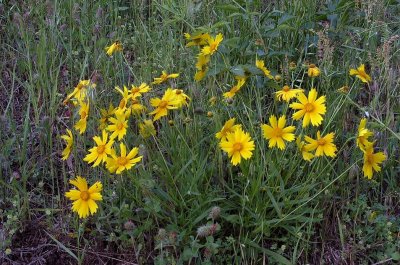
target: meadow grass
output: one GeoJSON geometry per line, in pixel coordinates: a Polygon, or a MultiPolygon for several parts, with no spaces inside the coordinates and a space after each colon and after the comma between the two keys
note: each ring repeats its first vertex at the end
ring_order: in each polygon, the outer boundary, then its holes
{"type": "Polygon", "coordinates": [[[46,261],[50,264],[61,258],[72,264],[124,263],[131,264],[392,264],[400,260],[399,181],[399,18],[400,4],[395,1],[187,1],[100,1],[0,1],[0,74],[0,146],[0,239],[1,259],[8,264],[46,261]],[[130,118],[128,133],[122,141],[130,148],[138,147],[142,160],[131,169],[119,174],[110,173],[104,165],[92,167],[83,160],[94,143],[91,137],[102,134],[98,128],[101,109],[118,105],[122,96],[113,87],[143,83],[149,84],[152,90],[141,99],[148,111],[130,118]],[[294,141],[286,144],[286,149],[269,148],[260,128],[273,115],[286,115],[288,124],[296,127],[295,134],[314,137],[319,129],[323,135],[335,132],[336,158],[322,156],[305,162],[294,141]],[[304,88],[306,93],[313,87],[326,98],[327,111],[321,126],[302,128],[301,121],[292,120],[293,111],[288,103],[277,100],[274,93],[285,85],[304,88]],[[227,120],[233,117],[254,140],[255,148],[251,158],[233,166],[215,136],[227,120]],[[168,116],[154,122],[157,134],[147,139],[139,135],[139,122],[151,118],[149,99],[162,96],[167,87],[180,88],[190,97],[189,106],[169,112],[168,116]],[[89,184],[99,181],[103,183],[102,197],[97,213],[83,219],[71,210],[71,202],[64,196],[71,188],[69,181],[79,175],[88,179],[89,184]],[[196,57],[200,51],[198,47],[186,47],[184,35],[205,31],[213,36],[222,33],[224,38],[217,52],[212,55],[207,76],[199,82],[194,81],[196,57]],[[368,118],[367,128],[374,132],[375,150],[384,152],[387,158],[371,180],[363,177],[363,152],[356,147],[358,125],[362,118],[368,118]],[[98,85],[86,96],[91,100],[87,131],[81,135],[73,128],[79,119],[78,108],[62,102],[80,81],[87,79],[98,85]],[[66,143],[60,138],[67,129],[73,130],[74,142],[72,153],[65,162],[60,157],[66,143]],[[231,101],[221,96],[236,83],[234,76],[250,75],[243,87],[231,101]],[[351,68],[356,68],[363,63],[373,80],[367,84],[348,74],[351,68]],[[161,85],[150,84],[163,70],[181,75],[161,85]],[[123,50],[108,56],[103,48],[118,40],[123,44],[123,50]],[[273,78],[267,78],[255,66],[256,58],[264,60],[273,78]],[[322,72],[317,78],[307,77],[308,64],[316,64],[322,72]],[[216,98],[216,104],[209,104],[212,97],[216,98]]]}

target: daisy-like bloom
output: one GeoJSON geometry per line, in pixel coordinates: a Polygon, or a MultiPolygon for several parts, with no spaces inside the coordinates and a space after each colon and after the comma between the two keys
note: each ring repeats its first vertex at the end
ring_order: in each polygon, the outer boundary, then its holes
{"type": "Polygon", "coordinates": [[[362,82],[367,83],[368,83],[372,80],[370,76],[365,72],[365,66],[366,65],[362,64],[356,69],[350,69],[349,75],[350,73],[351,77],[352,75],[356,75],[357,79],[358,77],[362,82]]]}
{"type": "Polygon", "coordinates": [[[156,78],[154,78],[154,82],[153,80],[152,84],[160,84],[168,80],[168,79],[175,78],[179,77],[179,73],[169,74],[165,71],[162,71],[162,73],[160,77],[156,78]]]}
{"type": "Polygon", "coordinates": [[[126,135],[128,126],[128,121],[126,117],[125,113],[116,112],[114,117],[109,118],[109,120],[111,124],[107,126],[107,130],[113,133],[112,134],[109,139],[115,139],[117,136],[119,141],[126,135]]]}
{"type": "Polygon", "coordinates": [[[87,89],[96,87],[96,84],[91,82],[91,80],[80,80],[78,84],[74,89],[72,93],[71,92],[63,102],[63,104],[67,104],[68,102],[71,98],[75,98],[74,104],[76,104],[76,102],[83,101],[85,98],[87,93],[87,89]]]}
{"type": "Polygon", "coordinates": [[[123,172],[122,171],[131,169],[132,167],[142,159],[142,156],[136,157],[138,153],[139,149],[137,148],[133,148],[127,155],[127,150],[125,145],[122,143],[120,143],[120,152],[121,152],[120,156],[117,155],[114,149],[112,149],[111,157],[107,157],[106,167],[110,172],[111,173],[121,174],[123,172]]]}
{"type": "Polygon", "coordinates": [[[245,77],[236,76],[235,78],[237,79],[237,84],[230,89],[230,91],[226,92],[223,94],[224,98],[233,98],[236,94],[242,87],[244,85],[247,78],[245,77]]]}
{"type": "Polygon", "coordinates": [[[108,141],[108,135],[107,133],[104,129],[102,132],[102,138],[98,136],[94,136],[93,139],[97,145],[90,149],[89,150],[90,153],[85,156],[84,161],[88,162],[89,163],[93,163],[94,161],[93,167],[94,167],[98,166],[101,162],[105,163],[107,158],[111,153],[111,149],[114,142],[113,138],[108,141]]]}
{"type": "Polygon", "coordinates": [[[86,131],[88,114],[89,114],[89,102],[86,103],[82,101],[79,102],[80,108],[79,112],[80,118],[80,120],[75,124],[74,128],[81,134],[82,134],[86,131]]]}
{"type": "Polygon", "coordinates": [[[293,132],[296,130],[295,126],[291,126],[285,127],[286,123],[286,119],[285,116],[284,116],[279,117],[278,122],[275,116],[276,115],[271,115],[269,119],[270,125],[264,124],[261,125],[261,130],[262,128],[264,138],[268,140],[269,140],[269,148],[273,148],[275,146],[282,150],[285,148],[285,141],[292,142],[295,138],[295,136],[293,132]]]}
{"type": "Polygon", "coordinates": [[[210,55],[205,55],[201,53],[200,53],[198,57],[197,56],[197,61],[195,66],[197,70],[201,71],[206,67],[210,60],[210,55]]]}
{"type": "Polygon", "coordinates": [[[168,110],[173,109],[178,109],[177,105],[179,104],[179,100],[176,96],[176,93],[170,88],[168,88],[165,92],[162,98],[154,98],[150,99],[150,104],[156,109],[151,112],[148,114],[155,115],[152,121],[155,121],[168,114],[168,110]]]}
{"type": "Polygon", "coordinates": [[[155,136],[156,135],[156,131],[153,122],[150,120],[144,120],[142,124],[141,122],[139,125],[139,132],[140,134],[143,138],[147,138],[151,136],[155,136]]]}
{"type": "Polygon", "coordinates": [[[264,74],[266,76],[270,79],[273,79],[273,76],[272,76],[270,71],[265,67],[265,62],[262,60],[260,60],[256,59],[256,64],[255,64],[257,68],[261,70],[264,74]]]}
{"type": "Polygon", "coordinates": [[[361,119],[358,129],[358,133],[356,141],[356,145],[363,151],[365,151],[365,148],[366,146],[371,144],[372,143],[368,141],[368,138],[373,135],[373,132],[370,131],[366,128],[367,120],[368,119],[365,118],[361,119]]]}
{"type": "Polygon", "coordinates": [[[276,97],[279,101],[285,100],[284,101],[288,102],[293,98],[297,97],[297,96],[299,93],[305,91],[302,89],[293,89],[286,85],[282,88],[283,89],[276,92],[275,91],[276,97]]]}
{"type": "Polygon", "coordinates": [[[130,112],[134,113],[135,114],[139,114],[145,110],[146,110],[146,107],[143,105],[141,103],[138,99],[133,99],[132,102],[132,104],[130,108],[130,112]]]}
{"type": "Polygon", "coordinates": [[[320,74],[320,69],[314,64],[309,64],[308,69],[308,76],[311,77],[318,77],[320,74]]]}
{"type": "Polygon", "coordinates": [[[185,94],[182,89],[175,89],[172,91],[176,94],[176,98],[178,102],[176,105],[179,109],[180,108],[185,105],[186,107],[188,104],[188,99],[190,102],[190,97],[185,94]]]}
{"type": "Polygon", "coordinates": [[[306,149],[311,151],[316,150],[315,155],[316,156],[320,156],[324,155],[332,157],[336,156],[335,152],[338,150],[333,142],[335,134],[333,132],[328,134],[323,137],[321,137],[320,132],[319,130],[317,133],[317,139],[312,139],[311,137],[305,136],[305,140],[310,144],[305,145],[306,149]]]}
{"type": "Polygon", "coordinates": [[[305,142],[301,140],[301,136],[300,136],[296,138],[296,144],[298,148],[302,155],[303,159],[307,161],[311,161],[311,159],[315,156],[311,153],[310,152],[311,150],[306,147],[305,142]]]}
{"type": "Polygon", "coordinates": [[[114,115],[115,111],[115,110],[114,106],[110,103],[109,108],[107,109],[100,109],[101,119],[100,117],[99,124],[100,122],[99,128],[100,130],[104,130],[107,126],[108,121],[111,116],[114,115]]]}
{"type": "Polygon", "coordinates": [[[222,139],[220,140],[226,139],[226,138],[229,133],[233,133],[236,129],[240,129],[241,127],[241,125],[235,125],[235,118],[232,118],[225,122],[225,123],[220,132],[216,133],[215,137],[218,139],[222,139]]]}
{"type": "Polygon", "coordinates": [[[208,45],[203,47],[201,51],[202,54],[207,55],[211,55],[215,53],[218,49],[219,46],[223,39],[223,37],[222,33],[220,33],[214,38],[210,37],[207,41],[208,45]]]}
{"type": "Polygon", "coordinates": [[[379,166],[386,158],[385,154],[382,152],[374,153],[373,143],[369,143],[365,148],[364,155],[364,161],[363,168],[364,176],[368,178],[368,179],[372,179],[373,175],[373,171],[377,172],[381,171],[381,167],[379,166]]]}
{"type": "Polygon", "coordinates": [[[112,45],[105,47],[105,48],[107,55],[112,56],[114,52],[121,51],[122,51],[123,48],[121,43],[118,41],[114,42],[112,45]]]}
{"type": "Polygon", "coordinates": [[[96,202],[102,200],[101,190],[102,192],[102,186],[101,182],[95,182],[89,189],[86,179],[82,178],[81,176],[77,176],[76,179],[70,180],[70,184],[74,185],[77,189],[72,189],[64,194],[65,196],[74,202],[72,204],[72,211],[77,212],[80,218],[86,218],[89,214],[93,214],[97,212],[98,206],[96,202]]]}
{"type": "Polygon", "coordinates": [[[67,134],[60,137],[64,140],[65,140],[66,144],[67,144],[65,148],[62,152],[62,160],[67,160],[70,155],[72,148],[74,139],[71,130],[67,129],[67,134]]]}
{"type": "Polygon", "coordinates": [[[141,97],[143,93],[146,93],[150,91],[150,87],[145,83],[141,83],[141,85],[140,86],[136,86],[132,85],[131,87],[130,94],[131,98],[134,99],[138,97],[141,97]]]}
{"type": "Polygon", "coordinates": [[[313,88],[309,93],[307,98],[303,92],[300,92],[297,96],[298,102],[291,103],[290,106],[292,109],[299,110],[293,114],[293,119],[298,120],[303,118],[302,126],[305,127],[309,125],[311,121],[312,126],[317,126],[322,123],[323,119],[322,115],[326,114],[326,108],[325,103],[326,97],[322,96],[317,99],[318,95],[316,89],[313,88]]]}
{"type": "Polygon", "coordinates": [[[202,46],[207,45],[208,42],[210,38],[210,35],[207,33],[201,33],[193,36],[188,33],[184,33],[185,38],[188,42],[186,45],[186,47],[197,46],[202,46]]]}
{"type": "Polygon", "coordinates": [[[254,142],[251,138],[249,134],[244,132],[240,127],[231,133],[228,133],[226,139],[223,139],[219,144],[221,149],[226,152],[231,159],[232,164],[235,165],[240,164],[242,156],[246,160],[252,157],[252,152],[255,148],[254,142]]]}
{"type": "MultiPolygon", "coordinates": [[[[122,97],[120,101],[119,106],[116,108],[115,112],[123,113],[124,112],[127,110],[127,106],[130,98],[131,98],[130,92],[126,86],[124,86],[124,90],[122,91],[118,86],[114,88],[120,93],[122,97]]],[[[129,113],[128,114],[129,116],[129,113]]]]}
{"type": "Polygon", "coordinates": [[[208,67],[205,67],[204,69],[197,71],[196,72],[194,77],[195,81],[199,82],[200,81],[204,78],[208,71],[208,67]]]}

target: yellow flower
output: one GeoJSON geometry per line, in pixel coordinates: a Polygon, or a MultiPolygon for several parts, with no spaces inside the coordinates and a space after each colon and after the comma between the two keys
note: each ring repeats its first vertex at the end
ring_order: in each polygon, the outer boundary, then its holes
{"type": "Polygon", "coordinates": [[[120,143],[120,149],[121,155],[117,156],[114,149],[112,149],[111,157],[107,158],[106,166],[108,170],[112,173],[120,174],[123,172],[122,171],[131,169],[132,167],[142,159],[142,156],[136,157],[138,153],[139,149],[137,148],[133,148],[127,155],[127,150],[125,145],[122,143],[120,143]]]}
{"type": "Polygon", "coordinates": [[[150,120],[144,120],[143,123],[139,124],[139,131],[140,135],[144,138],[147,138],[151,136],[155,136],[156,135],[156,131],[153,122],[150,120]]]}
{"type": "Polygon", "coordinates": [[[350,73],[351,77],[352,75],[356,75],[356,77],[360,79],[362,82],[367,83],[371,81],[372,80],[370,76],[365,72],[365,66],[366,65],[362,64],[356,69],[350,69],[349,75],[350,73]]]}
{"type": "Polygon", "coordinates": [[[111,124],[107,126],[107,130],[113,133],[112,134],[110,137],[110,139],[115,139],[117,136],[119,141],[120,140],[126,135],[128,126],[128,120],[126,120],[126,116],[124,113],[120,113],[116,112],[114,117],[109,118],[109,120],[111,123],[111,124]]]}
{"type": "MultiPolygon", "coordinates": [[[[121,94],[122,98],[120,101],[119,105],[115,110],[115,112],[123,113],[128,109],[127,107],[129,100],[131,97],[130,92],[126,86],[124,86],[124,90],[122,91],[118,86],[114,88],[121,94]]],[[[129,110],[128,113],[125,114],[129,115],[130,114],[129,110]]]]}
{"type": "Polygon", "coordinates": [[[87,93],[87,89],[96,87],[96,84],[91,82],[91,80],[80,80],[78,84],[74,89],[72,93],[71,92],[63,102],[63,104],[67,104],[68,102],[71,98],[75,98],[74,104],[76,104],[76,102],[83,101],[85,98],[87,93]]]}
{"type": "Polygon", "coordinates": [[[188,102],[186,101],[190,100],[189,95],[188,97],[185,93],[184,94],[182,89],[174,89],[173,92],[175,93],[177,101],[178,101],[176,105],[179,109],[180,108],[184,105],[188,106],[188,102]]]}
{"type": "Polygon", "coordinates": [[[312,151],[307,147],[306,148],[305,142],[301,140],[301,136],[299,136],[298,138],[297,136],[296,143],[299,150],[302,154],[303,159],[307,161],[311,161],[311,160],[314,156],[313,154],[308,151],[312,151]]]}
{"type": "Polygon", "coordinates": [[[150,99],[150,103],[155,109],[154,111],[150,112],[151,115],[155,115],[153,119],[153,121],[155,121],[168,114],[168,110],[173,109],[178,109],[177,105],[179,104],[179,100],[177,99],[176,95],[171,88],[168,88],[161,99],[157,98],[154,98],[150,99]]]}
{"type": "Polygon", "coordinates": [[[361,119],[358,129],[358,133],[356,141],[356,145],[363,151],[365,151],[365,147],[370,144],[372,143],[368,141],[368,138],[374,134],[366,128],[367,119],[366,118],[362,118],[364,119],[361,119]]]}
{"type": "Polygon", "coordinates": [[[230,91],[226,92],[223,94],[224,98],[233,98],[236,94],[241,88],[244,85],[247,78],[245,77],[236,76],[235,78],[237,79],[237,83],[236,85],[232,87],[230,91]]]}
{"type": "Polygon", "coordinates": [[[268,140],[269,140],[269,148],[276,146],[280,149],[283,150],[285,147],[285,141],[292,142],[295,138],[295,136],[293,132],[296,130],[295,126],[291,126],[285,127],[286,123],[286,119],[285,116],[284,116],[279,117],[278,122],[275,116],[276,115],[271,115],[269,119],[270,125],[264,124],[261,125],[261,130],[262,128],[264,138],[268,140]]]}
{"type": "Polygon", "coordinates": [[[185,33],[184,35],[187,41],[189,41],[186,45],[186,47],[197,46],[202,46],[207,45],[208,42],[210,38],[210,35],[207,33],[202,33],[192,36],[188,33],[185,33]]]}
{"type": "Polygon", "coordinates": [[[223,36],[222,33],[220,33],[214,38],[210,37],[207,41],[208,45],[203,47],[201,51],[202,54],[207,55],[211,55],[215,53],[217,51],[218,47],[222,41],[223,40],[223,36]]]}
{"type": "Polygon", "coordinates": [[[66,144],[67,144],[65,148],[62,152],[62,160],[67,160],[70,155],[72,148],[74,139],[71,130],[68,129],[66,130],[68,135],[62,135],[61,138],[65,140],[66,144]]]}
{"type": "Polygon", "coordinates": [[[290,106],[293,109],[299,110],[293,114],[293,119],[298,120],[303,118],[302,126],[305,127],[309,125],[311,120],[312,126],[317,126],[321,124],[323,120],[323,116],[326,112],[326,108],[325,103],[326,97],[322,96],[317,99],[317,91],[313,88],[309,93],[307,98],[303,92],[300,92],[297,97],[299,102],[291,103],[290,106]]]}
{"type": "Polygon", "coordinates": [[[144,93],[146,93],[150,91],[150,87],[145,83],[141,83],[141,85],[140,86],[136,86],[132,85],[131,87],[130,94],[131,98],[134,99],[141,96],[144,93]]]}
{"type": "Polygon", "coordinates": [[[105,163],[107,158],[111,153],[111,149],[114,142],[113,138],[108,141],[108,135],[107,133],[104,129],[102,132],[102,139],[98,136],[94,136],[93,139],[95,142],[97,146],[95,146],[89,150],[90,153],[85,156],[84,161],[91,163],[95,162],[92,167],[94,167],[98,166],[101,162],[105,163]]]}
{"type": "Polygon", "coordinates": [[[210,60],[210,56],[209,55],[205,55],[201,53],[200,53],[198,57],[197,58],[197,62],[195,66],[197,70],[202,71],[206,67],[210,60]]]}
{"type": "Polygon", "coordinates": [[[179,75],[179,73],[169,74],[168,75],[166,71],[162,71],[162,73],[160,77],[158,78],[154,78],[154,82],[153,80],[152,84],[160,84],[166,81],[171,78],[177,78],[179,75]]]}
{"type": "Polygon", "coordinates": [[[347,94],[350,90],[351,89],[347,86],[343,86],[337,90],[340,91],[338,92],[345,94],[347,94]]]}
{"type": "Polygon", "coordinates": [[[220,132],[216,133],[216,135],[215,135],[217,139],[222,139],[220,140],[226,139],[226,138],[229,133],[233,133],[236,129],[240,129],[241,127],[241,125],[235,125],[235,118],[232,118],[225,122],[225,123],[220,132]]]}
{"type": "Polygon", "coordinates": [[[195,81],[199,82],[200,81],[204,78],[208,71],[208,67],[206,67],[202,70],[198,71],[197,70],[194,77],[195,81]]]}
{"type": "Polygon", "coordinates": [[[107,123],[109,119],[113,114],[114,116],[115,110],[114,106],[110,103],[108,110],[106,109],[100,109],[101,119],[100,117],[99,124],[100,122],[99,129],[101,130],[105,129],[107,127],[107,123]]]}
{"type": "Polygon", "coordinates": [[[79,112],[80,118],[80,120],[75,124],[74,128],[81,134],[82,134],[86,131],[88,114],[89,114],[89,102],[86,103],[82,101],[79,102],[80,108],[79,112]]]}
{"type": "Polygon", "coordinates": [[[283,100],[287,102],[291,101],[289,100],[296,97],[299,93],[305,91],[302,89],[293,89],[286,85],[282,88],[282,90],[275,92],[276,96],[279,100],[279,101],[283,100]]]}
{"type": "Polygon", "coordinates": [[[308,76],[311,77],[318,77],[320,74],[320,69],[314,64],[309,64],[308,69],[308,76]]]}
{"type": "Polygon", "coordinates": [[[240,163],[242,157],[247,160],[252,157],[252,152],[255,148],[254,142],[251,138],[249,134],[244,132],[241,128],[237,128],[234,132],[228,133],[226,139],[223,139],[220,143],[220,148],[228,154],[228,157],[231,157],[231,161],[234,166],[240,163]]]}
{"type": "Polygon", "coordinates": [[[330,133],[323,137],[321,137],[320,132],[319,130],[317,133],[317,139],[313,139],[307,136],[305,136],[305,140],[309,143],[305,147],[306,149],[311,151],[316,150],[315,155],[316,156],[321,156],[325,154],[327,156],[334,157],[336,156],[335,152],[338,150],[333,142],[334,137],[335,133],[330,133]]]}
{"type": "Polygon", "coordinates": [[[260,60],[256,59],[256,64],[255,64],[257,68],[261,70],[264,74],[266,76],[271,79],[273,79],[273,76],[272,76],[270,71],[265,67],[265,62],[262,60],[260,60]]]}
{"type": "Polygon", "coordinates": [[[138,99],[133,99],[132,102],[131,108],[131,112],[133,112],[135,114],[139,114],[147,108],[143,105],[141,103],[138,99]]]}
{"type": "Polygon", "coordinates": [[[382,171],[380,166],[379,166],[386,158],[385,154],[382,152],[374,153],[373,143],[369,143],[365,148],[364,155],[364,161],[363,168],[364,176],[368,178],[368,179],[372,179],[373,175],[373,171],[378,172],[382,171]]]}
{"type": "Polygon", "coordinates": [[[105,47],[105,48],[107,55],[112,56],[114,52],[121,51],[122,51],[123,48],[121,43],[118,41],[114,42],[111,46],[105,47]]]}
{"type": "Polygon", "coordinates": [[[65,193],[65,196],[72,201],[74,201],[72,205],[72,211],[77,212],[80,218],[86,218],[89,214],[93,214],[97,212],[98,206],[96,201],[102,201],[102,196],[100,192],[102,191],[102,185],[99,181],[95,183],[89,188],[86,179],[85,179],[77,175],[76,179],[70,180],[70,184],[74,185],[79,190],[73,189],[65,193]]]}

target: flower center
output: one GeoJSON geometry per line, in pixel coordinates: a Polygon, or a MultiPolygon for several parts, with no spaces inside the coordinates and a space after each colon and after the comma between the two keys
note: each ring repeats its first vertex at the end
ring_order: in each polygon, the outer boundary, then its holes
{"type": "Polygon", "coordinates": [[[88,191],[81,191],[80,196],[81,199],[85,201],[87,201],[90,197],[90,195],[88,191]]]}
{"type": "Polygon", "coordinates": [[[85,119],[87,115],[86,111],[82,111],[80,117],[81,119],[85,119]]]}
{"type": "Polygon", "coordinates": [[[235,143],[233,146],[234,151],[241,151],[243,147],[242,143],[235,143]]]}
{"type": "Polygon", "coordinates": [[[309,68],[315,68],[317,66],[315,64],[311,64],[310,63],[309,68]]]}
{"type": "Polygon", "coordinates": [[[101,145],[97,147],[97,152],[98,154],[102,154],[105,150],[105,146],[103,145],[101,145]]]}
{"type": "Polygon", "coordinates": [[[373,154],[367,154],[367,160],[368,164],[372,165],[374,162],[373,154]]]}
{"type": "Polygon", "coordinates": [[[140,88],[134,87],[136,88],[132,88],[131,93],[134,94],[140,91],[140,88]]]}
{"type": "Polygon", "coordinates": [[[180,95],[182,92],[182,90],[176,90],[176,95],[180,95]]]}
{"type": "Polygon", "coordinates": [[[117,128],[118,130],[122,130],[124,126],[125,125],[121,122],[117,124],[117,128]]]}
{"type": "Polygon", "coordinates": [[[126,105],[126,103],[125,99],[122,99],[119,104],[119,108],[122,109],[124,109],[126,105]]]}
{"type": "Polygon", "coordinates": [[[140,102],[138,100],[134,99],[132,100],[132,104],[138,104],[140,102]]]}
{"type": "Polygon", "coordinates": [[[288,92],[290,89],[290,87],[286,85],[285,85],[282,90],[286,92],[288,92]]]}
{"type": "Polygon", "coordinates": [[[159,104],[159,108],[166,108],[168,104],[168,102],[164,100],[162,100],[159,104]]]}
{"type": "Polygon", "coordinates": [[[277,137],[281,137],[283,133],[282,129],[278,127],[276,128],[274,128],[273,132],[276,138],[277,137]]]}
{"type": "Polygon", "coordinates": [[[118,157],[117,160],[117,164],[121,166],[125,166],[126,165],[128,161],[126,157],[118,157]]]}
{"type": "Polygon", "coordinates": [[[305,107],[306,112],[312,112],[314,109],[314,105],[311,103],[307,103],[306,102],[305,107]]]}
{"type": "Polygon", "coordinates": [[[323,138],[321,138],[317,140],[318,145],[322,146],[326,144],[326,140],[323,138]]]}

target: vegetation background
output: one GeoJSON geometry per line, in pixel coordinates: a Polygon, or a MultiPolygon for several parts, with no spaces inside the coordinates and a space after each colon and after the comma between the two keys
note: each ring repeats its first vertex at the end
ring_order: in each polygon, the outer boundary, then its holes
{"type": "MultiPolygon", "coordinates": [[[[394,264],[400,260],[399,115],[399,69],[400,2],[395,0],[346,1],[342,0],[256,1],[147,0],[119,1],[0,1],[0,260],[5,264],[54,264],[60,260],[74,264],[382,264],[394,264]],[[163,70],[182,73],[177,84],[192,98],[189,108],[171,116],[175,126],[169,126],[167,118],[159,123],[157,138],[145,141],[133,134],[128,138],[132,145],[141,145],[146,161],[122,177],[111,177],[104,169],[91,167],[81,160],[92,143],[90,136],[78,138],[72,159],[64,163],[60,158],[64,145],[59,136],[72,126],[72,111],[61,102],[82,78],[97,82],[95,111],[118,102],[114,89],[115,85],[149,83],[163,70]],[[261,138],[259,125],[272,114],[283,111],[274,99],[273,92],[284,84],[304,84],[309,90],[310,84],[304,70],[308,62],[317,64],[322,71],[318,81],[318,92],[327,95],[328,112],[326,126],[337,135],[335,142],[340,149],[338,159],[321,159],[310,165],[294,154],[295,147],[285,152],[271,151],[261,138]],[[214,135],[228,118],[235,116],[256,139],[257,151],[251,161],[239,167],[231,167],[218,149],[214,135]],[[99,213],[82,222],[72,212],[64,194],[69,188],[68,180],[78,174],[93,180],[101,178],[105,182],[104,199],[99,213]],[[184,33],[200,29],[215,34],[223,32],[225,41],[208,77],[198,83],[193,80],[196,51],[185,47],[184,33]],[[362,174],[362,155],[355,147],[354,138],[361,117],[368,117],[379,147],[388,155],[381,172],[368,181],[362,174]],[[254,65],[256,55],[264,59],[274,75],[281,74],[282,82],[254,78],[231,105],[222,101],[216,106],[209,106],[210,97],[219,96],[234,82],[233,75],[245,64],[254,65]],[[348,70],[364,62],[374,81],[366,86],[348,75],[348,70]],[[205,238],[199,237],[199,229],[216,221],[209,214],[215,205],[221,210],[216,233],[205,238]],[[124,51],[110,58],[103,49],[116,40],[123,42],[124,51]],[[336,90],[345,85],[355,87],[351,100],[336,90]],[[296,62],[296,71],[289,70],[289,62],[296,62]]],[[[90,126],[93,133],[98,126],[94,118],[90,126]]]]}

